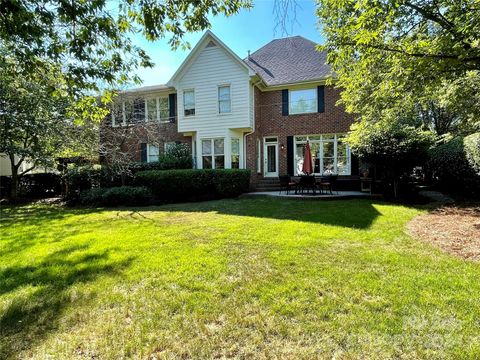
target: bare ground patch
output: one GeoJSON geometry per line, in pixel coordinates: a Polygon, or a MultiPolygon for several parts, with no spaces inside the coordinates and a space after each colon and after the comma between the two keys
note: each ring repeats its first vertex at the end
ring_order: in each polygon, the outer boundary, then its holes
{"type": "Polygon", "coordinates": [[[473,206],[445,206],[436,209],[427,214],[416,217],[407,225],[407,229],[410,234],[437,247],[451,254],[470,260],[480,261],[480,204],[473,206]]]}

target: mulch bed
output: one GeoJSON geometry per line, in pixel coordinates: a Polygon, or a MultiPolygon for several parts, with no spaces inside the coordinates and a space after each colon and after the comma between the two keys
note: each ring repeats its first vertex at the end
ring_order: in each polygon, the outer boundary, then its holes
{"type": "Polygon", "coordinates": [[[427,214],[414,218],[407,226],[407,230],[411,235],[429,243],[449,253],[468,260],[480,261],[480,205],[475,205],[453,206],[445,206],[436,209],[427,214]]]}

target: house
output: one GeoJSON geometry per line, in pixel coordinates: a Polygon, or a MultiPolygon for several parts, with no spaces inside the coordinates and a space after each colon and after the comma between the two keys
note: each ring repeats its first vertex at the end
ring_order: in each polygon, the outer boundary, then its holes
{"type": "Polygon", "coordinates": [[[315,174],[338,174],[340,178],[349,179],[358,173],[358,166],[352,158],[348,147],[342,140],[353,121],[353,117],[336,104],[340,94],[338,89],[326,84],[326,80],[335,76],[326,62],[326,53],[316,51],[316,43],[299,36],[274,40],[242,59],[211,32],[207,31],[166,85],[149,86],[122,92],[112,114],[110,126],[119,130],[132,126],[130,142],[133,161],[156,161],[160,153],[173,143],[187,143],[191,148],[196,168],[246,168],[252,170],[252,187],[286,174],[297,175],[301,172],[304,146],[308,140],[311,148],[315,174]]]}

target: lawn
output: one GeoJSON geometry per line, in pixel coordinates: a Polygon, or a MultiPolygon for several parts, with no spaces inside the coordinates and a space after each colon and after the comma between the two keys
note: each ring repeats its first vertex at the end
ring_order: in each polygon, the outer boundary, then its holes
{"type": "Polygon", "coordinates": [[[398,358],[480,358],[480,263],[462,260],[408,236],[405,231],[406,222],[424,211],[417,208],[367,200],[307,201],[256,198],[143,208],[85,210],[36,205],[2,209],[0,241],[0,358],[109,359],[132,358],[154,359],[187,358],[270,358],[293,359],[332,358],[342,359],[365,358],[377,359],[398,358]]]}

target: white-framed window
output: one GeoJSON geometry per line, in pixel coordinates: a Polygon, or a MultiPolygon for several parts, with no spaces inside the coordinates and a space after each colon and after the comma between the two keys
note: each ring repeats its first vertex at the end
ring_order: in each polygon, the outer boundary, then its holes
{"type": "Polygon", "coordinates": [[[240,167],[240,139],[238,138],[231,138],[231,168],[234,169],[239,169],[240,167]]]}
{"type": "Polygon", "coordinates": [[[147,162],[154,162],[159,161],[159,146],[154,144],[147,144],[147,162]]]}
{"type": "Polygon", "coordinates": [[[293,90],[289,90],[289,114],[313,113],[317,111],[317,91],[316,87],[311,89],[293,90]]]}
{"type": "Polygon", "coordinates": [[[230,113],[231,111],[231,96],[230,85],[222,85],[218,87],[218,109],[219,113],[230,113]]]}
{"type": "Polygon", "coordinates": [[[146,100],[146,121],[152,121],[169,122],[169,96],[160,96],[162,97],[150,98],[146,100]]]}
{"type": "Polygon", "coordinates": [[[176,144],[175,142],[165,142],[164,145],[164,152],[166,152],[176,144]]]}
{"type": "Polygon", "coordinates": [[[257,141],[257,159],[256,157],[257,163],[257,173],[261,173],[261,141],[259,138],[257,141]]]}
{"type": "Polygon", "coordinates": [[[202,145],[202,169],[221,169],[225,168],[224,143],[224,138],[217,138],[215,139],[202,139],[201,143],[202,145]]]}
{"type": "Polygon", "coordinates": [[[145,120],[145,99],[139,98],[137,98],[133,100],[133,117],[127,120],[132,121],[135,123],[137,123],[145,120]]]}
{"type": "Polygon", "coordinates": [[[191,90],[184,90],[183,94],[184,110],[184,115],[186,116],[190,116],[195,115],[195,93],[193,89],[191,90]]]}
{"type": "Polygon", "coordinates": [[[351,157],[349,147],[343,140],[344,134],[324,134],[320,135],[295,136],[295,174],[299,175],[302,171],[305,147],[308,140],[314,165],[314,174],[321,175],[327,175],[331,174],[342,175],[351,175],[351,157]]]}

